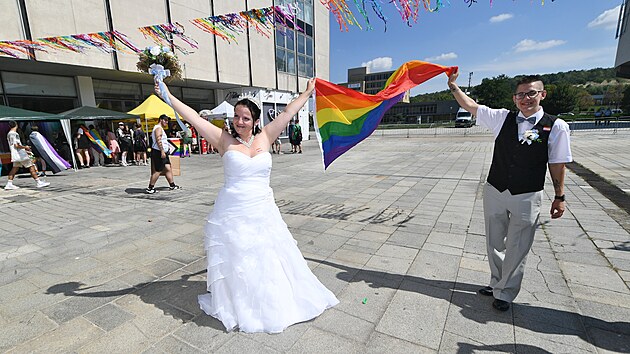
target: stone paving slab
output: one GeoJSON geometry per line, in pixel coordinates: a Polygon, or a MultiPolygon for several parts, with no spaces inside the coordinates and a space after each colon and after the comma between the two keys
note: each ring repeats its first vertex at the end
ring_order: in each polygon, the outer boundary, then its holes
{"type": "MultiPolygon", "coordinates": [[[[489,279],[485,245],[481,191],[492,155],[492,137],[484,135],[452,136],[397,136],[390,131],[385,137],[369,138],[334,163],[326,172],[322,171],[320,153],[314,141],[304,142],[305,154],[273,155],[272,185],[279,208],[314,274],[340,299],[340,304],[313,320],[292,326],[279,335],[226,333],[219,321],[202,313],[195,298],[206,291],[202,226],[224,177],[218,155],[195,156],[182,160],[182,175],[175,178],[184,189],[169,192],[163,179],[158,182],[158,194],[143,195],[150,171],[144,166],[95,168],[50,176],[51,188],[36,190],[27,177],[15,180],[22,189],[0,193],[0,352],[29,352],[250,353],[395,353],[550,352],[569,353],[630,352],[630,216],[571,171],[566,174],[567,211],[562,219],[551,221],[547,211],[554,192],[548,182],[539,228],[526,268],[522,291],[511,310],[502,314],[492,309],[490,299],[475,294],[489,279]]],[[[630,190],[630,155],[617,153],[630,149],[630,134],[622,132],[594,137],[593,132],[572,134],[574,160],[624,190],[630,190]]]]}

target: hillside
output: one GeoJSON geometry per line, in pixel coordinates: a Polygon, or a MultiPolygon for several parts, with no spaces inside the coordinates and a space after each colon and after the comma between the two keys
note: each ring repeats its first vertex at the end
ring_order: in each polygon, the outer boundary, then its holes
{"type": "MultiPolygon", "coordinates": [[[[615,77],[615,72],[614,68],[595,68],[587,70],[575,70],[541,75],[545,84],[557,85],[566,84],[583,88],[589,93],[593,95],[598,94],[603,94],[609,86],[621,84],[626,85],[630,85],[630,80],[615,77]]],[[[448,90],[414,96],[409,100],[412,102],[423,102],[449,100],[453,98],[448,90]]],[[[524,75],[519,75],[514,77],[508,77],[509,81],[512,86],[524,75]]],[[[476,86],[470,89],[474,92],[476,86]]]]}

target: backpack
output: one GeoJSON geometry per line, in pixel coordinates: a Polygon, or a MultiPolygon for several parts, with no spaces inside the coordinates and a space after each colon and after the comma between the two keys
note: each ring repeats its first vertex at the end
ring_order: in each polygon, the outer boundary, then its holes
{"type": "Polygon", "coordinates": [[[297,124],[296,123],[293,129],[293,134],[292,139],[295,141],[301,141],[302,139],[301,127],[297,124]]]}

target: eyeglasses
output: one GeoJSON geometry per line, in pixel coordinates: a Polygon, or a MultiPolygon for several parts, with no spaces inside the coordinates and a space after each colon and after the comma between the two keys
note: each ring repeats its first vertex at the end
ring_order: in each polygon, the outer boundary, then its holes
{"type": "Polygon", "coordinates": [[[526,96],[531,99],[536,98],[539,94],[540,93],[544,91],[542,90],[530,90],[532,91],[524,92],[519,92],[514,94],[514,97],[519,100],[521,100],[525,98],[526,96]]]}

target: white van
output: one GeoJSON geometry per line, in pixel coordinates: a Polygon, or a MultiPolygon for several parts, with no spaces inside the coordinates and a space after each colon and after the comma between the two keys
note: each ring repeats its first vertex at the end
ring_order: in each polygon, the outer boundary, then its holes
{"type": "Polygon", "coordinates": [[[455,127],[471,127],[475,124],[475,120],[473,115],[464,109],[463,108],[459,108],[455,118],[455,127]]]}

